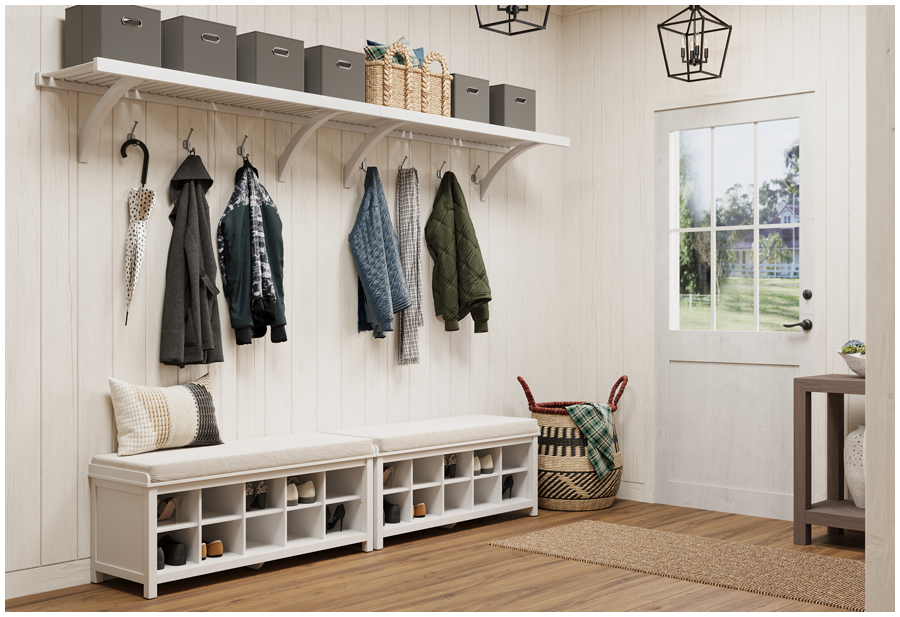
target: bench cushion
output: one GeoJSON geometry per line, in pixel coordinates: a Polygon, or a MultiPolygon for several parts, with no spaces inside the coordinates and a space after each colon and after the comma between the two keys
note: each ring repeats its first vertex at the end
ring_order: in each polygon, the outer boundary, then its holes
{"type": "Polygon", "coordinates": [[[220,445],[197,448],[185,448],[162,450],[123,457],[113,453],[93,456],[93,464],[113,467],[147,473],[154,483],[289,466],[371,455],[373,451],[372,442],[364,438],[316,433],[299,433],[231,441],[220,445]]]}
{"type": "Polygon", "coordinates": [[[421,449],[461,443],[501,439],[510,437],[533,436],[539,433],[537,421],[533,419],[485,415],[466,415],[417,421],[393,423],[335,430],[329,432],[336,435],[346,435],[370,438],[382,453],[421,449]]]}

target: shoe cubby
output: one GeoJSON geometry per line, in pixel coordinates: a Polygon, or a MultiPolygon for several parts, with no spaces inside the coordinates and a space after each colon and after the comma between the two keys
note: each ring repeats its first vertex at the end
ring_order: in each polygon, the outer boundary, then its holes
{"type": "Polygon", "coordinates": [[[326,525],[325,538],[328,539],[335,535],[342,534],[356,534],[366,528],[365,513],[362,507],[360,498],[359,499],[347,500],[327,506],[325,520],[326,525]],[[327,525],[336,514],[339,506],[343,506],[345,511],[342,525],[339,521],[331,530],[327,529],[327,525]]]}
{"type": "Polygon", "coordinates": [[[444,507],[443,516],[449,516],[470,512],[473,508],[473,484],[470,479],[464,479],[464,482],[458,482],[444,485],[444,507]]]}
{"type": "Polygon", "coordinates": [[[200,491],[194,491],[189,491],[166,493],[161,493],[157,495],[157,507],[159,507],[159,503],[164,500],[175,500],[175,510],[167,520],[157,520],[157,531],[161,532],[172,531],[198,525],[199,519],[200,491]]]}
{"type": "Polygon", "coordinates": [[[324,539],[325,535],[325,506],[320,502],[301,508],[287,511],[287,546],[291,547],[315,543],[324,539]]]}
{"type": "MultiPolygon", "coordinates": [[[[246,508],[247,496],[245,487],[245,509],[248,517],[265,515],[271,512],[284,510],[285,506],[286,477],[284,477],[264,479],[266,489],[265,493],[263,493],[258,496],[254,495],[254,499],[250,508],[246,508]],[[265,507],[260,507],[261,499],[262,494],[265,494],[265,507]]],[[[255,486],[255,482],[250,484],[255,486]]]]}
{"type": "Polygon", "coordinates": [[[496,475],[502,467],[502,453],[503,449],[499,447],[494,447],[492,448],[488,448],[475,450],[474,454],[480,458],[490,455],[492,460],[493,465],[491,473],[486,473],[482,467],[480,474],[474,478],[478,479],[484,476],[496,475]]]}
{"type": "Polygon", "coordinates": [[[315,493],[315,502],[310,504],[299,503],[294,506],[286,506],[289,511],[302,509],[313,508],[320,506],[325,502],[323,496],[324,492],[325,472],[309,474],[300,474],[293,476],[289,476],[285,478],[285,504],[287,500],[286,496],[288,484],[291,478],[296,478],[300,485],[304,484],[309,481],[313,482],[315,493]]]}
{"type": "Polygon", "coordinates": [[[418,489],[414,489],[412,493],[412,500],[411,504],[414,512],[414,508],[416,504],[425,503],[426,516],[417,518],[413,516],[413,521],[419,521],[430,518],[443,516],[444,512],[443,493],[443,486],[439,485],[418,489]]]}
{"type": "Polygon", "coordinates": [[[501,489],[500,475],[496,473],[484,475],[475,478],[474,486],[474,509],[497,506],[501,503],[500,493],[501,489]]]}
{"type": "Polygon", "coordinates": [[[286,543],[285,511],[278,510],[264,515],[246,519],[246,529],[245,554],[249,555],[267,552],[284,547],[286,543]]]}
{"type": "Polygon", "coordinates": [[[454,453],[457,459],[454,477],[444,477],[444,485],[459,483],[464,483],[470,481],[473,476],[473,472],[474,464],[472,451],[463,451],[454,453]]]}
{"type": "Polygon", "coordinates": [[[412,501],[410,489],[405,489],[402,492],[385,495],[380,503],[376,504],[376,524],[382,526],[393,527],[402,524],[409,524],[412,520],[412,501]],[[386,501],[391,504],[399,505],[401,510],[400,523],[385,523],[384,516],[384,502],[386,501]]]}
{"type": "Polygon", "coordinates": [[[202,525],[201,530],[202,542],[209,544],[217,540],[221,541],[223,545],[223,555],[220,557],[208,557],[206,561],[212,559],[215,561],[222,559],[232,559],[244,555],[244,529],[245,521],[240,519],[222,522],[202,525]]]}
{"type": "Polygon", "coordinates": [[[189,528],[185,528],[157,533],[157,547],[162,538],[167,535],[177,542],[181,543],[185,545],[187,563],[181,566],[177,566],[166,564],[164,570],[171,570],[191,567],[199,564],[201,560],[199,527],[195,526],[189,528]]]}
{"type": "Polygon", "coordinates": [[[404,460],[382,465],[380,471],[376,471],[376,476],[382,480],[383,494],[387,495],[407,491],[412,487],[412,466],[413,464],[411,460],[404,460]],[[392,466],[396,466],[386,483],[383,480],[385,471],[392,466]]]}
{"type": "Polygon", "coordinates": [[[515,444],[517,445],[505,446],[502,449],[502,473],[514,473],[527,470],[531,453],[531,444],[515,444]]]}
{"type": "Polygon", "coordinates": [[[200,493],[202,518],[203,525],[242,518],[245,505],[245,491],[244,484],[231,484],[201,489],[200,493]]]}
{"type": "Polygon", "coordinates": [[[502,475],[503,483],[501,483],[501,489],[503,502],[520,499],[527,499],[531,498],[529,483],[526,481],[528,472],[526,470],[509,474],[505,473],[502,475]],[[513,483],[511,490],[503,490],[503,486],[507,480],[508,477],[512,477],[513,483]]]}
{"type": "Polygon", "coordinates": [[[364,468],[360,467],[356,468],[350,468],[331,471],[326,472],[325,481],[326,504],[335,504],[347,501],[360,499],[364,492],[369,491],[368,487],[364,485],[364,468]]]}
{"type": "Polygon", "coordinates": [[[443,480],[443,456],[431,456],[427,457],[414,459],[412,462],[413,482],[412,486],[414,489],[438,486],[442,484],[443,480]]]}

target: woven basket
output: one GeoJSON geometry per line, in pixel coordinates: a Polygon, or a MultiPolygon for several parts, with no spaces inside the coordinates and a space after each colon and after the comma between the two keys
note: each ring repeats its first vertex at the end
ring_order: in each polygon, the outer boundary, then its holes
{"type": "MultiPolygon", "coordinates": [[[[538,439],[538,497],[539,507],[552,510],[575,511],[586,511],[604,509],[613,504],[622,479],[622,456],[613,423],[614,439],[614,467],[601,481],[587,457],[587,441],[568,414],[565,407],[582,403],[578,402],[550,402],[536,403],[528,386],[522,377],[518,377],[527,398],[532,417],[538,421],[540,432],[538,439]]],[[[613,387],[608,401],[613,413],[617,408],[617,404],[627,384],[628,378],[622,375],[613,387]]]]}
{"type": "Polygon", "coordinates": [[[421,68],[415,68],[408,47],[399,43],[394,43],[387,49],[384,59],[375,61],[366,61],[366,102],[373,104],[434,114],[449,117],[451,112],[451,88],[450,84],[452,80],[446,60],[440,52],[430,52],[425,59],[425,65],[421,68]],[[429,68],[433,62],[440,62],[441,74],[431,72],[429,68]],[[404,58],[406,65],[396,64],[391,60],[398,55],[404,58]]]}

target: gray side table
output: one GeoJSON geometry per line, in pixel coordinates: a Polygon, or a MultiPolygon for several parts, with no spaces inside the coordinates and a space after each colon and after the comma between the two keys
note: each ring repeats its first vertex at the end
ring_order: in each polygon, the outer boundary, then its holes
{"type": "Polygon", "coordinates": [[[844,413],[843,394],[865,395],[865,379],[854,375],[830,374],[794,378],[794,544],[806,545],[811,544],[811,525],[826,525],[828,533],[842,533],[844,529],[865,531],[865,510],[855,506],[852,500],[845,500],[843,492],[844,473],[843,458],[843,423],[844,413]],[[811,432],[812,392],[827,393],[827,500],[811,503],[811,432]]]}

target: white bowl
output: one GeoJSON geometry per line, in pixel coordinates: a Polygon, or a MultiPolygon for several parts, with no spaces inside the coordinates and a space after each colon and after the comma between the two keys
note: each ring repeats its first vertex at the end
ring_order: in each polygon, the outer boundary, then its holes
{"type": "Polygon", "coordinates": [[[857,375],[864,378],[865,376],[865,366],[866,356],[859,353],[843,353],[838,350],[837,353],[842,356],[851,371],[857,375]]]}

